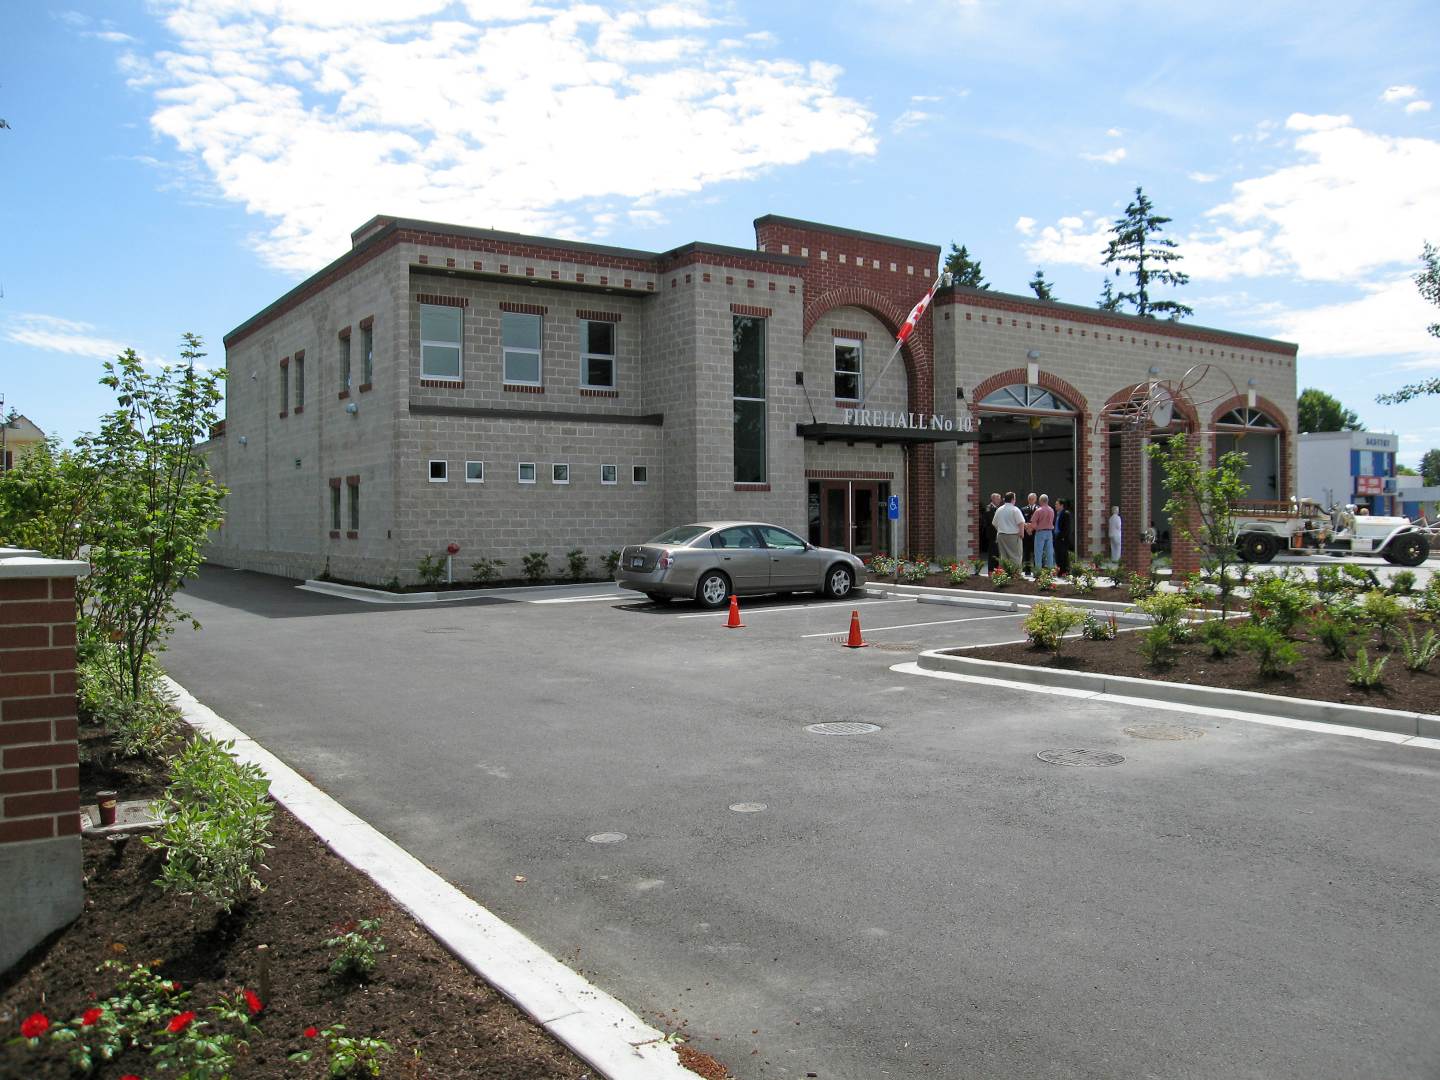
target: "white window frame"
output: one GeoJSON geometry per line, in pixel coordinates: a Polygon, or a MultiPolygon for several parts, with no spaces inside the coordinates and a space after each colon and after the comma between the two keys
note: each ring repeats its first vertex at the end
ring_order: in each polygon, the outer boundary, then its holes
{"type": "Polygon", "coordinates": [[[517,482],[521,484],[535,485],[537,481],[537,467],[535,462],[519,462],[517,466],[517,482]],[[524,470],[528,467],[531,471],[531,475],[529,479],[524,478],[524,470]]]}
{"type": "Polygon", "coordinates": [[[569,463],[552,463],[552,484],[559,485],[568,485],[570,482],[570,467],[569,463]],[[558,479],[558,470],[565,470],[565,479],[558,479]]]}
{"type": "Polygon", "coordinates": [[[502,312],[501,324],[502,376],[503,384],[521,386],[543,386],[544,375],[543,362],[544,316],[521,312],[502,312]],[[539,326],[538,338],[542,348],[534,349],[528,347],[508,346],[504,343],[504,315],[515,315],[520,317],[537,319],[539,326]],[[533,381],[511,378],[508,373],[508,359],[512,353],[517,355],[534,356],[536,360],[537,379],[533,381]]]}
{"type": "Polygon", "coordinates": [[[429,459],[427,475],[430,483],[448,483],[448,459],[429,459]],[[443,466],[444,475],[439,477],[434,476],[434,467],[437,465],[443,466]]]}
{"type": "Polygon", "coordinates": [[[476,460],[467,460],[465,463],[465,483],[484,483],[484,462],[476,460]],[[472,465],[478,465],[480,476],[472,478],[470,474],[472,465]]]}
{"type": "Polygon", "coordinates": [[[460,318],[459,340],[455,341],[432,339],[421,337],[420,348],[421,368],[420,375],[422,379],[458,382],[462,382],[464,373],[464,349],[463,345],[464,327],[464,308],[447,305],[433,305],[420,303],[420,326],[424,323],[423,310],[428,307],[449,311],[458,311],[460,318]],[[457,352],[457,373],[453,375],[427,372],[425,368],[425,350],[427,346],[447,348],[455,348],[457,352]]]}
{"type": "Polygon", "coordinates": [[[648,484],[648,465],[640,464],[636,465],[632,465],[632,483],[640,485],[648,484]],[[643,471],[643,477],[640,475],[643,471]]]}
{"type": "Polygon", "coordinates": [[[864,342],[858,339],[842,337],[835,337],[833,341],[832,351],[832,387],[840,375],[855,375],[857,384],[857,395],[852,398],[843,397],[837,392],[834,396],[836,400],[847,401],[862,401],[863,389],[864,365],[864,342]],[[854,347],[859,358],[859,369],[855,372],[843,372],[838,367],[838,358],[833,351],[841,346],[854,347]]]}
{"type": "Polygon", "coordinates": [[[589,324],[598,323],[611,327],[612,352],[608,354],[581,351],[580,355],[581,387],[586,389],[609,390],[617,390],[618,378],[617,357],[618,347],[618,324],[607,320],[580,319],[582,345],[588,345],[589,337],[589,324]],[[593,382],[589,377],[589,364],[592,359],[601,359],[610,361],[611,381],[608,385],[593,382]]]}
{"type": "Polygon", "coordinates": [[[614,464],[601,464],[600,481],[602,485],[618,485],[618,465],[614,464]],[[606,480],[606,470],[611,470],[611,479],[606,480]]]}

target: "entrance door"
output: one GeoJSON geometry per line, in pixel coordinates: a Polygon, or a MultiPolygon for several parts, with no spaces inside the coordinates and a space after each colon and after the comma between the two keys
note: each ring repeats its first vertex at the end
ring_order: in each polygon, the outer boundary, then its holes
{"type": "Polygon", "coordinates": [[[869,557],[885,547],[887,532],[882,526],[885,500],[883,489],[889,486],[876,481],[822,481],[820,493],[821,528],[819,541],[822,546],[848,551],[860,557],[869,557]]]}

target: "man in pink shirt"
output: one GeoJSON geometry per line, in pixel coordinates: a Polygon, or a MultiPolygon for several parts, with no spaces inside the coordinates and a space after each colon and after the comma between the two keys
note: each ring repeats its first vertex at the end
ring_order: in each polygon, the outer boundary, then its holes
{"type": "Polygon", "coordinates": [[[1045,568],[1055,569],[1056,565],[1054,546],[1054,528],[1055,514],[1049,503],[1048,494],[1040,494],[1038,504],[1027,525],[1027,529],[1034,537],[1034,559],[1037,570],[1045,568]]]}

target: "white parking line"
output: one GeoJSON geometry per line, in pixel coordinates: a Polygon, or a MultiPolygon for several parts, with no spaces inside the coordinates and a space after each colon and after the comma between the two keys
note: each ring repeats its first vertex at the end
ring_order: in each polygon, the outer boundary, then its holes
{"type": "MultiPolygon", "coordinates": [[[[1023,618],[1025,614],[1016,612],[1012,614],[989,616],[965,619],[955,619],[877,627],[864,627],[864,633],[870,633],[898,629],[925,627],[993,620],[1023,618]]],[[[800,635],[802,639],[811,638],[843,636],[843,631],[832,631],[825,633],[800,635]]]]}
{"type": "MultiPolygon", "coordinates": [[[[820,607],[836,610],[846,605],[838,601],[821,602],[768,608],[742,608],[742,614],[747,617],[752,614],[767,614],[809,609],[820,607]]],[[[876,600],[854,601],[847,606],[854,607],[869,605],[897,603],[914,603],[913,597],[896,600],[876,600]]],[[[724,617],[728,615],[728,610],[720,610],[712,612],[696,613],[675,616],[676,618],[687,619],[710,617],[724,617]]]]}
{"type": "Polygon", "coordinates": [[[533,604],[562,604],[586,602],[592,602],[625,599],[624,595],[619,593],[612,593],[608,594],[587,595],[572,597],[563,597],[529,600],[524,600],[523,602],[533,604]]]}

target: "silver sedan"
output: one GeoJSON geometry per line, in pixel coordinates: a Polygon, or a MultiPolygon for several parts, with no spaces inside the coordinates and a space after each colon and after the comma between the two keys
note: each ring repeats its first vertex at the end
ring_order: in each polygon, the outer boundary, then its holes
{"type": "Polygon", "coordinates": [[[844,551],[814,546],[784,528],[763,523],[723,521],[697,523],[673,528],[643,544],[624,547],[615,577],[620,587],[640,592],[657,602],[678,598],[692,599],[709,609],[723,606],[731,595],[817,591],[841,600],[864,582],[864,566],[860,559],[844,551]]]}

